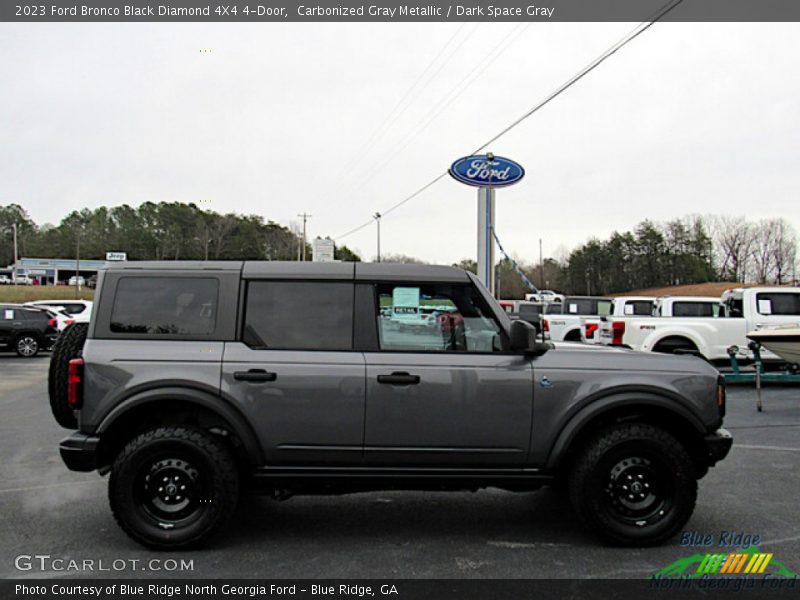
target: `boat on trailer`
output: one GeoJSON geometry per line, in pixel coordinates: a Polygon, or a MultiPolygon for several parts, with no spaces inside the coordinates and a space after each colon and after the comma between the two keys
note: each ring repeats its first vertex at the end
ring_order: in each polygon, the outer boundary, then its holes
{"type": "Polygon", "coordinates": [[[779,356],[788,363],[800,365],[800,323],[796,323],[761,329],[748,333],[747,337],[779,356]]]}

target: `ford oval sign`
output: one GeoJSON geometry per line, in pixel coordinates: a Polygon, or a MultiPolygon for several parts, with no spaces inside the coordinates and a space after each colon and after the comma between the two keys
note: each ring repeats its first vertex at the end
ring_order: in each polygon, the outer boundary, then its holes
{"type": "Polygon", "coordinates": [[[450,175],[457,180],[468,185],[480,187],[499,187],[511,185],[521,180],[524,176],[525,172],[522,166],[509,159],[492,155],[475,155],[462,158],[454,162],[449,170],[450,175]]]}

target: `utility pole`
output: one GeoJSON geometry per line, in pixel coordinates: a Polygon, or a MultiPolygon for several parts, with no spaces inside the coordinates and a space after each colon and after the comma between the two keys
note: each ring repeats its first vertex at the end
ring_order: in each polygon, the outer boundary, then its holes
{"type": "Polygon", "coordinates": [[[377,228],[377,262],[380,263],[381,261],[380,231],[381,219],[381,215],[378,211],[372,216],[376,220],[377,228]]]}
{"type": "Polygon", "coordinates": [[[17,274],[18,252],[17,227],[17,223],[13,223],[13,232],[14,254],[14,264],[12,276],[13,283],[16,287],[17,283],[17,274]]]}
{"type": "Polygon", "coordinates": [[[304,212],[304,213],[296,215],[303,218],[303,223],[302,248],[302,261],[306,262],[306,225],[307,219],[313,216],[304,212]]]}
{"type": "Polygon", "coordinates": [[[543,261],[542,244],[542,240],[543,239],[539,238],[540,261],[540,289],[544,289],[544,272],[543,261]]]}
{"type": "Polygon", "coordinates": [[[80,285],[80,252],[81,232],[79,228],[78,230],[76,240],[76,280],[75,295],[76,299],[79,298],[81,286],[80,285]]]}

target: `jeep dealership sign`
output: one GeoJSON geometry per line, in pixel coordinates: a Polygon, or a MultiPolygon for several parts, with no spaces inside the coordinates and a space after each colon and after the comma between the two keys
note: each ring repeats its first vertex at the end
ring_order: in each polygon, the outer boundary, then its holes
{"type": "Polygon", "coordinates": [[[522,166],[509,159],[489,154],[490,155],[475,155],[462,158],[454,162],[449,169],[450,175],[457,180],[468,185],[479,187],[499,187],[511,185],[520,181],[524,176],[525,172],[522,166]]]}

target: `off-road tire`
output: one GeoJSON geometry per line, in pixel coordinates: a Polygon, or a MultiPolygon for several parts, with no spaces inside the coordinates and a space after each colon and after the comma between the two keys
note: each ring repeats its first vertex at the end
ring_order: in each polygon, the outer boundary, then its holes
{"type": "Polygon", "coordinates": [[[69,360],[81,357],[83,348],[87,335],[88,323],[73,323],[65,328],[58,337],[52,349],[48,378],[48,390],[51,408],[56,421],[63,427],[70,429],[77,429],[77,420],[73,410],[67,403],[68,373],[69,360]]]}
{"type": "Polygon", "coordinates": [[[239,496],[239,473],[236,462],[223,442],[204,430],[185,426],[170,426],[151,429],[137,436],[127,444],[114,461],[109,482],[109,499],[113,515],[120,526],[132,539],[150,548],[175,550],[196,547],[223,528],[235,511],[239,496]],[[171,490],[162,490],[161,482],[171,482],[175,472],[175,483],[172,487],[173,496],[163,496],[171,490]],[[178,507],[187,501],[186,508],[166,516],[162,509],[178,507]],[[173,495],[183,493],[179,487],[185,483],[189,488],[185,497],[173,495]]]}
{"type": "Polygon", "coordinates": [[[581,521],[612,543],[631,546],[650,546],[659,544],[675,535],[686,523],[694,510],[697,494],[697,479],[693,462],[685,447],[669,433],[653,425],[642,423],[620,423],[601,430],[588,439],[572,464],[569,480],[570,499],[581,521]],[[639,483],[634,501],[629,500],[628,492],[634,495],[631,482],[650,482],[646,489],[639,483]]]}
{"type": "Polygon", "coordinates": [[[41,348],[40,338],[35,333],[22,333],[14,340],[13,347],[17,355],[23,358],[33,358],[38,354],[41,348]]]}

